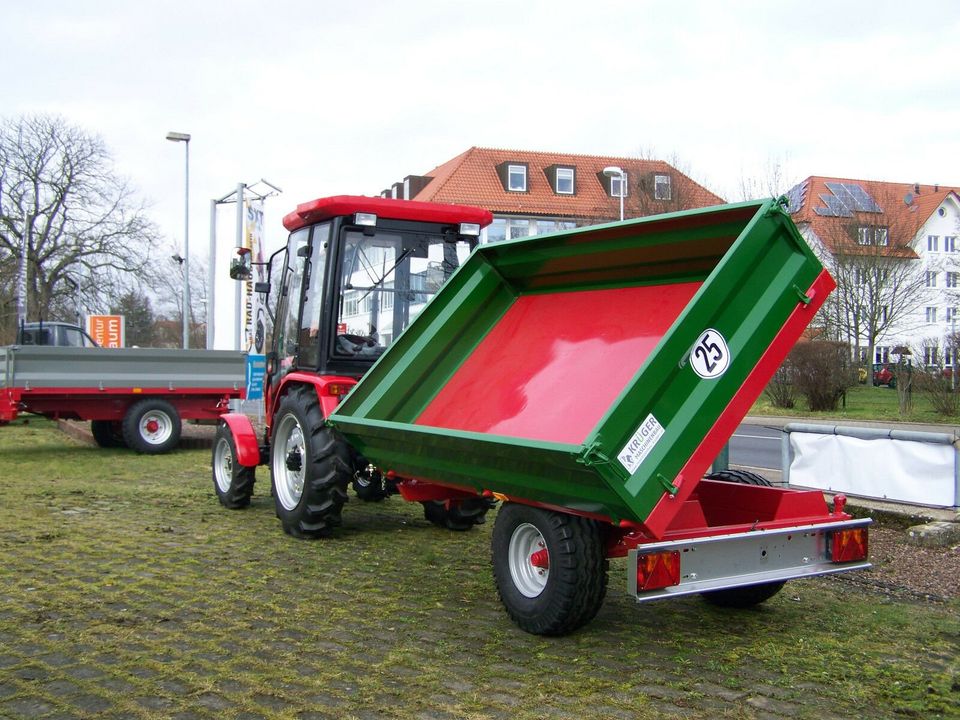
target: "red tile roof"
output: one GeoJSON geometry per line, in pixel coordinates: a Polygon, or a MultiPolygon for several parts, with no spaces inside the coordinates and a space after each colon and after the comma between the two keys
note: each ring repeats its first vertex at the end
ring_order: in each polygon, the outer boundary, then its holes
{"type": "MultiPolygon", "coordinates": [[[[791,205],[792,217],[797,224],[807,224],[830,251],[835,252],[842,243],[853,249],[857,248],[855,238],[842,232],[855,224],[888,226],[890,235],[889,246],[893,255],[898,247],[905,251],[921,228],[948,195],[960,192],[956,187],[936,186],[816,176],[810,176],[791,191],[793,201],[791,205]],[[852,210],[851,217],[838,217],[816,213],[816,208],[826,208],[825,198],[834,195],[826,183],[838,183],[860,186],[881,208],[881,213],[852,210]]],[[[908,254],[915,255],[911,249],[908,254]]]]}
{"type": "Polygon", "coordinates": [[[466,151],[424,174],[433,179],[412,199],[442,203],[458,203],[478,205],[499,214],[601,219],[611,219],[619,216],[619,198],[609,196],[609,182],[598,177],[606,166],[618,166],[627,172],[629,191],[624,200],[626,217],[632,217],[647,213],[681,209],[674,203],[662,202],[662,208],[656,208],[657,201],[648,198],[645,207],[638,202],[637,180],[645,175],[659,173],[670,175],[675,200],[682,202],[684,208],[701,207],[724,203],[722,199],[665,162],[631,158],[495,149],[472,147],[466,151]],[[513,192],[505,190],[497,171],[497,166],[505,162],[525,163],[528,167],[527,192],[513,192]],[[554,165],[575,168],[575,195],[555,194],[545,170],[554,165]]]}

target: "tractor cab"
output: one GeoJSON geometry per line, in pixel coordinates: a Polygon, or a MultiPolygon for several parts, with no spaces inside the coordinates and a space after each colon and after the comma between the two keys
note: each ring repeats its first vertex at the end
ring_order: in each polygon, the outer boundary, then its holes
{"type": "MultiPolygon", "coordinates": [[[[273,331],[268,339],[268,385],[276,389],[290,372],[298,371],[314,375],[359,378],[397,337],[476,246],[481,228],[491,222],[491,213],[478,208],[378,198],[339,196],[306,202],[284,218],[284,225],[290,233],[286,248],[272,257],[268,267],[269,283],[257,283],[257,291],[264,293],[273,331]]],[[[243,254],[230,273],[236,277],[249,276],[243,254]]]]}

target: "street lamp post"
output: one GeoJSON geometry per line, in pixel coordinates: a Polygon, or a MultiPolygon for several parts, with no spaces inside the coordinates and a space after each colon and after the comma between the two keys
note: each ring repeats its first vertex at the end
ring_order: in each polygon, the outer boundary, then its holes
{"type": "Polygon", "coordinates": [[[603,173],[607,178],[619,177],[619,202],[620,220],[624,221],[624,200],[626,176],[624,170],[617,166],[609,166],[604,168],[603,173]]]}
{"type": "Polygon", "coordinates": [[[184,244],[183,267],[184,276],[183,289],[183,348],[187,349],[189,345],[190,290],[189,285],[189,143],[191,138],[190,134],[171,131],[166,135],[166,139],[173,142],[183,142],[185,147],[185,184],[184,207],[184,244]]]}

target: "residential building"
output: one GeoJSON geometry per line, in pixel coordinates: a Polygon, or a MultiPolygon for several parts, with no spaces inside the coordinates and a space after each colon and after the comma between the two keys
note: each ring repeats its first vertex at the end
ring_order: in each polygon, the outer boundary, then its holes
{"type": "Polygon", "coordinates": [[[838,337],[860,350],[861,361],[879,363],[897,360],[902,349],[910,349],[913,364],[952,367],[960,293],[960,188],[811,176],[790,190],[788,209],[802,234],[814,248],[820,250],[839,284],[832,301],[845,332],[834,328],[838,337]]]}
{"type": "Polygon", "coordinates": [[[621,176],[616,173],[604,174],[604,168],[616,167],[624,172],[623,195],[624,216],[628,218],[718,204],[724,200],[665,162],[630,158],[495,149],[473,147],[423,175],[409,175],[382,192],[380,196],[434,202],[476,205],[491,210],[495,221],[483,232],[482,241],[491,242],[616,220],[620,212],[621,176]]]}

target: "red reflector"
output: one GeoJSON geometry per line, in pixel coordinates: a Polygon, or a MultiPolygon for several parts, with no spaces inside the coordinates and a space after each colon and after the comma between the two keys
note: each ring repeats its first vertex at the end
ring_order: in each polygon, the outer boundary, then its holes
{"type": "Polygon", "coordinates": [[[835,531],[831,537],[831,562],[839,563],[855,561],[866,559],[868,554],[868,533],[866,527],[835,531]]]}
{"type": "Polygon", "coordinates": [[[665,551],[665,552],[642,554],[637,554],[637,592],[642,592],[680,584],[680,553],[676,551],[665,551]]]}

